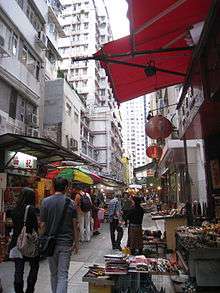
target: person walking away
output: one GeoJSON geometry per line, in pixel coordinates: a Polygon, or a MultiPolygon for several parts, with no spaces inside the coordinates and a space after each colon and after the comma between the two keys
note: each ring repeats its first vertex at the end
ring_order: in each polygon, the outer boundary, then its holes
{"type": "Polygon", "coordinates": [[[92,210],[93,226],[93,235],[95,236],[100,234],[99,230],[100,228],[100,222],[98,216],[100,200],[94,196],[93,198],[92,196],[92,204],[93,202],[92,210]]]}
{"type": "Polygon", "coordinates": [[[144,211],[142,207],[140,206],[141,202],[141,198],[137,197],[134,197],[134,206],[129,209],[127,216],[128,221],[129,219],[128,237],[128,241],[127,246],[131,249],[131,253],[133,256],[136,252],[136,250],[138,250],[138,254],[142,254],[143,248],[143,239],[142,226],[144,211]]]}
{"type": "Polygon", "coordinates": [[[78,185],[75,187],[76,193],[75,201],[77,209],[78,217],[80,232],[80,241],[82,242],[86,241],[89,242],[91,238],[90,232],[91,234],[90,227],[90,219],[91,215],[90,211],[92,210],[92,202],[90,197],[89,194],[84,191],[82,186],[78,186],[78,185]]]}
{"type": "Polygon", "coordinates": [[[128,212],[132,205],[132,201],[130,200],[129,195],[127,192],[124,192],[123,195],[122,206],[122,210],[123,214],[122,216],[125,223],[125,227],[127,227],[127,216],[128,212]]]}
{"type": "Polygon", "coordinates": [[[76,209],[72,200],[65,195],[68,184],[67,180],[61,177],[57,177],[54,181],[54,186],[55,194],[46,198],[42,201],[42,205],[40,210],[41,230],[41,234],[48,235],[53,235],[53,233],[56,233],[56,243],[53,256],[48,257],[49,266],[51,278],[51,287],[53,293],[66,293],[68,285],[68,273],[70,262],[71,254],[73,250],[77,253],[79,246],[78,240],[77,217],[77,213],[76,209]],[[61,218],[62,216],[62,225],[60,225],[61,218]],[[64,206],[66,208],[64,211],[64,206]]]}
{"type": "Polygon", "coordinates": [[[112,247],[113,249],[117,249],[121,250],[121,242],[123,235],[123,229],[120,224],[121,211],[121,207],[120,203],[118,199],[118,196],[115,192],[114,197],[114,198],[110,200],[109,205],[109,210],[108,210],[110,226],[110,232],[112,247]],[[115,237],[115,233],[117,230],[117,238],[115,237]]]}
{"type": "Polygon", "coordinates": [[[26,187],[23,188],[20,196],[16,202],[16,207],[12,210],[11,215],[13,226],[13,233],[11,241],[9,245],[10,253],[11,258],[13,258],[15,264],[14,285],[14,289],[16,293],[24,293],[24,281],[23,277],[24,273],[25,262],[29,262],[30,268],[29,274],[27,278],[27,286],[26,293],[33,293],[37,279],[39,267],[39,255],[31,258],[22,256],[17,247],[17,241],[20,234],[23,228],[24,224],[25,211],[27,206],[29,206],[28,209],[26,223],[26,232],[32,234],[33,230],[38,233],[38,223],[36,214],[35,203],[35,193],[33,189],[26,187]]]}

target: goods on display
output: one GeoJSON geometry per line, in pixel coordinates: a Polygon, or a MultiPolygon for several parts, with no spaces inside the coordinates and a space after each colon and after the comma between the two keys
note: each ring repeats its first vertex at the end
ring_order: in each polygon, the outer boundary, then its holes
{"type": "Polygon", "coordinates": [[[211,225],[207,225],[200,227],[189,227],[183,226],[178,228],[177,231],[176,235],[177,245],[178,245],[185,248],[186,249],[191,249],[207,247],[220,247],[220,224],[209,224],[211,225]]]}
{"type": "Polygon", "coordinates": [[[105,267],[98,265],[92,265],[94,266],[90,266],[89,269],[88,274],[87,272],[86,276],[92,278],[97,278],[105,276],[105,267]]]}
{"type": "Polygon", "coordinates": [[[173,274],[178,274],[178,269],[176,265],[172,265],[169,260],[162,258],[147,258],[144,256],[135,256],[129,258],[129,263],[130,261],[129,268],[129,272],[140,272],[152,274],[168,274],[166,275],[173,274]]]}
{"type": "Polygon", "coordinates": [[[184,216],[186,212],[185,210],[185,206],[182,206],[182,207],[175,209],[168,209],[155,212],[153,212],[151,213],[152,219],[166,218],[173,217],[184,216]]]}
{"type": "Polygon", "coordinates": [[[128,270],[128,260],[126,256],[122,254],[118,255],[106,255],[104,256],[105,260],[105,270],[106,274],[112,275],[117,274],[127,274],[128,270]]]}

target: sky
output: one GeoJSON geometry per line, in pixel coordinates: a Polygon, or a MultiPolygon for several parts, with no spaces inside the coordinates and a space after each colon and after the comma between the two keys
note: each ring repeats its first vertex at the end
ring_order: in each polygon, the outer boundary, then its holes
{"type": "Polygon", "coordinates": [[[120,38],[129,34],[129,22],[127,16],[127,12],[128,6],[126,0],[105,0],[108,9],[110,20],[111,26],[113,34],[114,39],[116,39],[120,38]]]}

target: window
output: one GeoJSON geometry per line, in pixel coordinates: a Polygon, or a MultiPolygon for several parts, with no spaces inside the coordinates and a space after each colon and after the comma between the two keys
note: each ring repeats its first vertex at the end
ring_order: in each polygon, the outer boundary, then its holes
{"type": "Polygon", "coordinates": [[[78,122],[79,120],[79,114],[78,113],[74,111],[74,118],[75,122],[78,122]]]}
{"type": "Polygon", "coordinates": [[[12,36],[12,53],[15,57],[17,54],[18,40],[18,36],[17,38],[16,34],[13,33],[12,36]]]}
{"type": "Polygon", "coordinates": [[[71,110],[72,110],[70,105],[67,103],[66,104],[66,114],[67,112],[68,116],[71,116],[71,110]]]}
{"type": "Polygon", "coordinates": [[[89,24],[88,23],[84,23],[84,29],[88,29],[89,24]]]}
{"type": "Polygon", "coordinates": [[[87,73],[87,68],[83,68],[83,75],[86,75],[87,73]]]}
{"type": "Polygon", "coordinates": [[[22,50],[20,59],[23,64],[26,64],[27,63],[28,53],[26,46],[25,47],[24,45],[22,50]]]}
{"type": "Polygon", "coordinates": [[[18,4],[21,8],[22,10],[23,8],[23,0],[16,0],[18,4]]]}
{"type": "Polygon", "coordinates": [[[10,98],[9,111],[9,117],[13,118],[14,119],[16,118],[16,114],[17,98],[17,94],[18,94],[16,90],[14,89],[12,89],[10,98]]]}

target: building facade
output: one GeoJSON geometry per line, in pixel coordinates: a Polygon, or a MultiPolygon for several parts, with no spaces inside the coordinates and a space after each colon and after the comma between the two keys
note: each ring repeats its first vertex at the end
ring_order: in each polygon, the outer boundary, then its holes
{"type": "Polygon", "coordinates": [[[126,152],[131,156],[133,160],[133,164],[134,168],[136,168],[146,164],[148,161],[146,155],[147,141],[147,137],[145,133],[146,113],[147,112],[148,98],[147,96],[143,96],[138,98],[121,104],[120,109],[122,116],[122,122],[123,126],[122,128],[124,148],[126,152]]]}
{"type": "Polygon", "coordinates": [[[99,62],[95,61],[75,61],[74,58],[91,55],[101,48],[101,45],[111,40],[112,36],[108,15],[104,0],[95,1],[91,0],[87,1],[73,0],[63,0],[63,14],[61,23],[67,37],[59,41],[59,51],[63,59],[61,64],[59,70],[65,77],[75,90],[85,102],[87,108],[83,112],[81,124],[81,155],[87,159],[98,162],[102,167],[102,173],[116,177],[120,177],[116,171],[122,169],[122,164],[120,159],[122,155],[122,142],[120,116],[118,113],[118,107],[116,103],[110,86],[104,71],[100,66],[99,62]]]}
{"type": "Polygon", "coordinates": [[[45,76],[44,64],[44,60],[46,45],[45,25],[47,21],[47,16],[48,8],[47,3],[43,0],[38,0],[34,1],[28,0],[15,0],[7,1],[1,0],[0,3],[0,95],[0,134],[8,132],[36,136],[43,131],[43,124],[39,118],[43,113],[43,104],[45,76]]]}
{"type": "Polygon", "coordinates": [[[192,140],[189,143],[186,151],[188,163],[186,167],[186,154],[184,150],[184,141],[180,139],[179,132],[179,118],[177,110],[177,103],[181,93],[182,87],[179,85],[160,90],[151,95],[150,106],[151,113],[153,116],[158,115],[162,115],[168,119],[173,125],[173,130],[170,136],[166,139],[157,141],[151,139],[151,143],[159,144],[163,149],[162,155],[158,163],[158,170],[157,168],[158,176],[162,179],[163,187],[161,192],[164,196],[163,200],[171,203],[176,202],[177,204],[185,202],[188,200],[187,195],[189,192],[189,187],[193,202],[199,202],[202,206],[206,201],[206,188],[205,165],[204,156],[203,141],[198,139],[192,140]],[[189,186],[191,187],[186,186],[186,171],[189,175],[189,186]]]}

